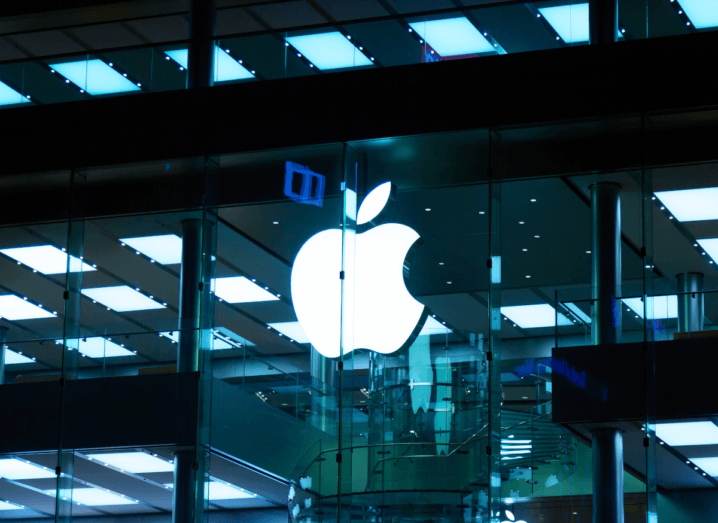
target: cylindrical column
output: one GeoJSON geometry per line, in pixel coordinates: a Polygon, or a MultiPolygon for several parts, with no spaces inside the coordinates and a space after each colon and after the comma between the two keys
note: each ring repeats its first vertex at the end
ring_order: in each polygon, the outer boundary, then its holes
{"type": "Polygon", "coordinates": [[[195,471],[193,466],[195,459],[195,452],[191,450],[182,450],[174,453],[174,475],[173,500],[172,523],[193,523],[195,520],[194,516],[195,500],[195,471]]]}
{"type": "Polygon", "coordinates": [[[199,369],[200,331],[201,293],[199,287],[201,281],[202,219],[187,219],[182,222],[183,233],[182,242],[182,254],[180,284],[178,357],[177,358],[178,372],[195,372],[199,369]]]}
{"type": "Polygon", "coordinates": [[[621,323],[620,290],[622,274],[621,267],[621,226],[620,185],[609,182],[602,182],[591,185],[592,237],[592,298],[593,302],[592,317],[592,340],[594,345],[620,343],[621,339],[621,323]]]}
{"type": "Polygon", "coordinates": [[[215,42],[211,39],[215,36],[216,24],[216,0],[191,0],[190,9],[190,37],[191,41],[188,54],[188,88],[206,87],[214,85],[215,42]]]}
{"type": "Polygon", "coordinates": [[[592,431],[593,477],[593,523],[624,523],[623,483],[623,434],[621,430],[613,428],[600,428],[592,431]]]}
{"type": "Polygon", "coordinates": [[[605,43],[616,42],[618,35],[618,0],[589,0],[589,39],[591,45],[605,43]]]}
{"type": "Polygon", "coordinates": [[[0,327],[0,385],[5,384],[5,344],[7,340],[7,335],[8,329],[5,327],[0,327]]]}
{"type": "Polygon", "coordinates": [[[703,273],[691,272],[677,274],[678,300],[678,332],[695,332],[704,330],[704,300],[703,287],[705,275],[703,273]]]}

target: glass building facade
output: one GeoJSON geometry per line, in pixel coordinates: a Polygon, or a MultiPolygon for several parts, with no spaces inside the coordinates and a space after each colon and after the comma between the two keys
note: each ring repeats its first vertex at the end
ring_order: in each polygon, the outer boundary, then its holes
{"type": "Polygon", "coordinates": [[[606,4],[438,2],[412,4],[389,0],[372,3],[286,2],[152,7],[129,4],[124,15],[98,4],[88,11],[103,22],[77,23],[78,12],[57,12],[51,24],[38,15],[0,22],[12,45],[0,53],[0,98],[9,131],[0,210],[0,407],[5,428],[0,439],[0,520],[117,522],[474,522],[479,523],[711,521],[718,498],[718,406],[712,390],[718,229],[715,87],[695,65],[703,61],[695,49],[718,49],[716,9],[699,0],[620,2],[612,19],[606,4]],[[696,83],[664,73],[688,67],[696,83]]]}

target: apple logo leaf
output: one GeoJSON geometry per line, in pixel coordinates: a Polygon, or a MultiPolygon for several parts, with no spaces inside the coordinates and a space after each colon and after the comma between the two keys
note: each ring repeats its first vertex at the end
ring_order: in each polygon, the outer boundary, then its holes
{"type": "Polygon", "coordinates": [[[383,210],[391,195],[392,187],[390,182],[385,182],[374,189],[365,197],[359,209],[357,217],[357,225],[361,225],[371,221],[383,210]]]}

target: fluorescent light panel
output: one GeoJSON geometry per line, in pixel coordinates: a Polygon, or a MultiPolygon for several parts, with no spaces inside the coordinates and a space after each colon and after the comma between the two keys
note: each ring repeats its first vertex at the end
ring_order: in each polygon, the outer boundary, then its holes
{"type": "Polygon", "coordinates": [[[0,81],[0,105],[7,105],[23,103],[30,103],[30,100],[4,83],[0,81]]]}
{"type": "Polygon", "coordinates": [[[718,476],[718,457],[707,457],[703,458],[691,458],[690,461],[703,470],[709,475],[713,477],[718,476]]]}
{"type": "MultiPolygon", "coordinates": [[[[122,505],[137,504],[135,500],[126,497],[119,494],[98,488],[90,487],[92,488],[72,488],[72,501],[78,503],[88,506],[103,506],[122,505]]],[[[44,492],[52,497],[56,497],[56,490],[48,490],[44,492]]]]}
{"type": "Polygon", "coordinates": [[[657,192],[655,194],[664,205],[673,215],[677,219],[682,222],[715,220],[718,219],[718,187],[657,192]]]}
{"type": "MultiPolygon", "coordinates": [[[[216,501],[236,499],[247,499],[256,497],[256,494],[246,491],[245,490],[230,484],[216,480],[210,480],[209,483],[205,484],[206,498],[209,501],[216,501]]],[[[171,488],[175,485],[171,483],[166,483],[165,486],[171,488]]]]}
{"type": "Polygon", "coordinates": [[[656,435],[661,439],[671,446],[706,445],[718,445],[718,426],[709,421],[700,421],[696,422],[660,423],[656,424],[656,435]]]}
{"type": "Polygon", "coordinates": [[[420,36],[442,57],[476,54],[490,52],[496,52],[496,50],[466,17],[415,22],[409,23],[410,27],[420,36]]]}
{"type": "Polygon", "coordinates": [[[245,346],[255,346],[255,344],[243,337],[224,327],[218,327],[214,330],[219,331],[214,335],[223,338],[229,337],[235,344],[241,344],[245,346]]]}
{"type": "MultiPolygon", "coordinates": [[[[134,356],[134,353],[109,340],[102,337],[88,337],[79,339],[68,339],[67,342],[68,347],[78,350],[81,353],[92,358],[123,357],[121,356],[134,356]]],[[[62,344],[64,340],[57,340],[56,344],[62,344]]]]}
{"type": "Polygon", "coordinates": [[[5,501],[0,501],[0,511],[7,510],[21,510],[24,508],[9,502],[5,501]]]}
{"type": "Polygon", "coordinates": [[[233,277],[216,278],[213,282],[214,291],[216,296],[229,303],[245,303],[269,301],[274,301],[279,299],[278,297],[252,282],[248,278],[241,276],[233,277]]]}
{"type": "Polygon", "coordinates": [[[714,1],[708,0],[679,0],[680,5],[683,9],[688,17],[696,28],[701,29],[718,26],[718,7],[714,1]]]}
{"type": "MultiPolygon", "coordinates": [[[[537,304],[535,305],[515,306],[501,307],[501,314],[507,317],[517,325],[522,328],[531,328],[552,327],[556,327],[556,312],[554,308],[547,304],[537,304]]],[[[558,326],[574,325],[571,321],[562,314],[558,314],[558,326]]]]}
{"type": "Polygon", "coordinates": [[[540,13],[564,41],[568,43],[589,42],[589,7],[587,2],[581,4],[575,4],[544,8],[539,8],[540,13]]]}
{"type": "Polygon", "coordinates": [[[117,468],[136,474],[162,472],[171,472],[175,469],[172,464],[164,460],[142,452],[123,452],[119,453],[110,453],[90,454],[87,456],[102,463],[106,463],[117,468]]]}
{"type": "Polygon", "coordinates": [[[83,289],[82,294],[104,305],[117,312],[125,312],[145,310],[160,309],[165,308],[163,305],[153,300],[141,293],[125,285],[115,286],[83,289]]]}
{"type": "Polygon", "coordinates": [[[700,239],[696,241],[710,257],[714,259],[718,259],[718,238],[714,238],[710,239],[700,239]]]}
{"type": "MultiPolygon", "coordinates": [[[[236,60],[219,47],[215,45],[215,80],[216,82],[255,78],[254,75],[236,60]]],[[[188,69],[188,49],[178,49],[176,50],[165,51],[165,53],[182,67],[188,69]]]]}
{"type": "MultiPolygon", "coordinates": [[[[664,296],[648,297],[648,319],[652,320],[663,319],[677,318],[677,295],[671,295],[669,296],[664,296]]],[[[627,298],[622,300],[633,312],[641,318],[644,318],[644,304],[641,298],[627,298]]]]}
{"type": "Polygon", "coordinates": [[[0,297],[0,317],[4,318],[11,321],[46,318],[55,318],[56,316],[42,308],[14,295],[4,295],[0,297]]]}
{"type": "MultiPolygon", "coordinates": [[[[1,253],[43,274],[63,274],[67,272],[68,258],[67,253],[51,245],[24,247],[5,249],[0,250],[1,253]]],[[[97,270],[74,256],[70,256],[70,272],[87,272],[97,270]]]]}
{"type": "Polygon", "coordinates": [[[4,353],[5,355],[5,364],[14,364],[35,363],[32,359],[8,349],[5,349],[4,353]]]}
{"type": "Polygon", "coordinates": [[[337,31],[324,33],[289,37],[285,39],[320,70],[366,66],[373,65],[373,62],[360,51],[343,35],[337,31]]]}
{"type": "Polygon", "coordinates": [[[51,64],[52,67],[58,72],[91,95],[100,95],[124,92],[139,91],[140,88],[121,74],[101,60],[97,59],[90,60],[51,64]]]}
{"type": "Polygon", "coordinates": [[[120,241],[157,262],[165,265],[181,263],[182,257],[182,239],[174,234],[168,234],[166,235],[160,235],[129,238],[123,238],[120,241]]]}
{"type": "Polygon", "coordinates": [[[270,323],[269,326],[293,340],[300,343],[310,343],[309,339],[301,327],[300,323],[297,321],[294,322],[270,323]]]}
{"type": "Polygon", "coordinates": [[[0,477],[11,480],[41,479],[48,478],[56,478],[55,471],[41,466],[32,464],[25,461],[13,458],[7,459],[0,459],[0,477]]]}
{"type": "Polygon", "coordinates": [[[419,335],[425,335],[444,334],[451,333],[452,331],[433,317],[429,316],[426,321],[419,335]]]}

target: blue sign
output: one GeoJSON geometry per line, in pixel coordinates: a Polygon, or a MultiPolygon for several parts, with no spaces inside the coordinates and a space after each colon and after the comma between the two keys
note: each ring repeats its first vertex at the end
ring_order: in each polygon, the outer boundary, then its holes
{"type": "Polygon", "coordinates": [[[285,168],[285,175],[284,192],[287,197],[299,203],[307,204],[322,207],[326,181],[325,177],[312,171],[307,167],[287,160],[285,168]],[[294,192],[293,188],[294,176],[296,173],[302,176],[301,188],[299,192],[294,192]]]}

